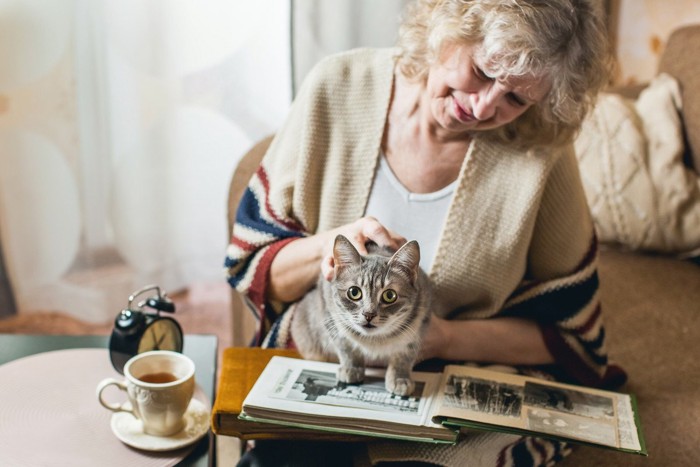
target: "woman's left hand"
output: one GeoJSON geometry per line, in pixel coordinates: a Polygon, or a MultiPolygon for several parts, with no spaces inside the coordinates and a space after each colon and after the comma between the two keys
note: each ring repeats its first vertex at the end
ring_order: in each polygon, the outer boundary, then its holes
{"type": "Polygon", "coordinates": [[[445,350],[449,348],[451,339],[450,334],[450,327],[447,320],[432,315],[427,329],[423,337],[421,349],[419,356],[419,360],[421,361],[433,358],[441,358],[445,355],[445,350]]]}
{"type": "Polygon", "coordinates": [[[420,360],[435,358],[446,360],[497,363],[511,365],[540,365],[554,363],[554,359],[545,343],[540,326],[534,321],[516,317],[458,320],[449,321],[433,315],[423,338],[422,346],[419,356],[420,360]]]}

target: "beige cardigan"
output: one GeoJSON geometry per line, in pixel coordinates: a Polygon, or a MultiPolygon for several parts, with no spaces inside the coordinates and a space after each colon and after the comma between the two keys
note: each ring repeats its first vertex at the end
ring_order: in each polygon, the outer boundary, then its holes
{"type": "MultiPolygon", "coordinates": [[[[466,155],[429,275],[440,300],[433,312],[449,319],[485,318],[500,315],[527,316],[541,323],[547,344],[574,379],[591,384],[600,384],[608,366],[597,289],[595,237],[572,146],[555,151],[524,151],[476,138],[466,155]]],[[[262,322],[275,320],[275,315],[265,298],[269,265],[277,251],[288,241],[355,221],[364,214],[379,159],[380,147],[393,86],[396,49],[358,49],[324,59],[309,75],[293,105],[286,125],[277,135],[244,196],[225,263],[230,283],[251,299],[262,322]]]]}

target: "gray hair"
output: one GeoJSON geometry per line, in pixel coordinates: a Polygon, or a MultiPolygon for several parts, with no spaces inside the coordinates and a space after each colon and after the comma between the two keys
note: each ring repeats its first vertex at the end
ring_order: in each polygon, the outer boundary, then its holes
{"type": "Polygon", "coordinates": [[[612,64],[608,39],[602,18],[592,0],[417,0],[406,9],[400,30],[398,45],[401,50],[399,65],[401,72],[410,79],[425,80],[430,66],[438,61],[445,46],[449,44],[466,44],[479,45],[479,56],[486,65],[485,71],[491,76],[500,77],[531,75],[550,80],[552,85],[547,95],[516,120],[500,128],[485,132],[478,136],[524,147],[552,144],[564,144],[572,141],[599,90],[608,83],[612,64]]]}

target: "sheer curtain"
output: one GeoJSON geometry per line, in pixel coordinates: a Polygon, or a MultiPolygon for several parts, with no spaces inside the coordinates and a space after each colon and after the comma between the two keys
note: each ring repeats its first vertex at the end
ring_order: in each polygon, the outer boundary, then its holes
{"type": "Polygon", "coordinates": [[[392,47],[396,41],[400,16],[403,9],[410,0],[292,0],[292,32],[294,89],[297,90],[308,72],[318,60],[329,54],[358,47],[392,47]]]}
{"type": "Polygon", "coordinates": [[[251,143],[276,130],[284,120],[292,95],[290,60],[289,0],[254,2],[239,0],[0,0],[0,238],[5,268],[0,277],[7,275],[18,311],[61,310],[90,321],[110,319],[125,305],[129,292],[153,282],[172,292],[194,282],[223,282],[223,258],[227,241],[225,220],[228,183],[235,164],[251,143]]]}

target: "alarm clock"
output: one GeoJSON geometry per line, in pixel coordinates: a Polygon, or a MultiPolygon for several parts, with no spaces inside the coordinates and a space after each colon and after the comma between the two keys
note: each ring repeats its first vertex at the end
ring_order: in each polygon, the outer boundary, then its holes
{"type": "Polygon", "coordinates": [[[183,346],[183,336],[181,327],[173,318],[161,315],[162,312],[171,314],[175,312],[175,305],[157,285],[149,285],[136,291],[129,296],[127,307],[116,316],[109,342],[110,359],[114,368],[121,374],[126,363],[130,358],[139,353],[155,350],[168,350],[181,353],[183,346]],[[140,302],[136,302],[137,298],[148,292],[156,293],[140,302]]]}

